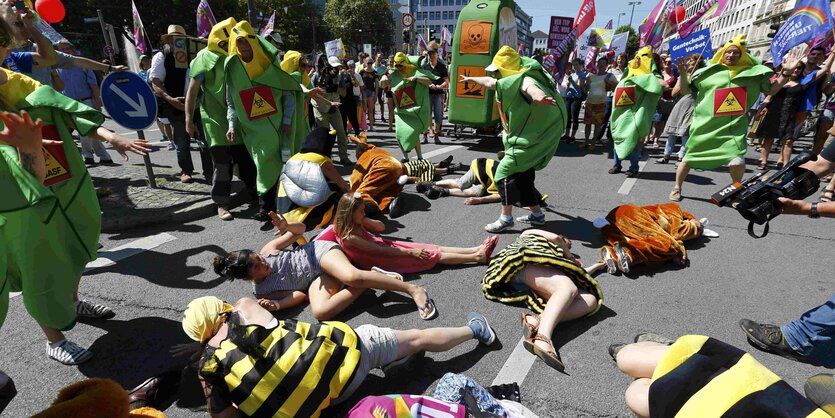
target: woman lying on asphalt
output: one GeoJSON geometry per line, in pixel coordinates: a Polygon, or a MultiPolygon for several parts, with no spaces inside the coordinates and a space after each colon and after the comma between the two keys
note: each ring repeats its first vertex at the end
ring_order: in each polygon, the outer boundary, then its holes
{"type": "Polygon", "coordinates": [[[386,226],[380,221],[365,217],[365,203],[360,193],[342,195],[338,205],[333,224],[317,236],[316,241],[321,241],[338,243],[351,261],[361,268],[370,268],[375,266],[402,274],[420,272],[432,269],[438,264],[453,265],[473,263],[484,264],[488,262],[498,240],[496,236],[487,238],[482,245],[470,248],[444,247],[437,245],[388,240],[368,232],[383,232],[386,226]]]}
{"type": "Polygon", "coordinates": [[[558,322],[576,319],[596,313],[602,305],[603,295],[597,282],[589,275],[605,267],[604,263],[600,261],[584,269],[579,261],[571,253],[571,241],[563,236],[542,230],[531,229],[525,231],[511,244],[500,252],[491,260],[482,282],[483,291],[487,299],[508,303],[524,302],[534,313],[524,312],[521,317],[525,349],[540,358],[549,366],[561,372],[566,368],[550,339],[558,322]]]}
{"type": "Polygon", "coordinates": [[[437,312],[425,289],[403,282],[400,275],[375,268],[371,271],[356,269],[336,242],[314,241],[292,250],[284,250],[306,232],[304,224],[297,222],[289,223],[280,215],[269,213],[280,237],[269,242],[257,253],[250,250],[234,251],[225,256],[216,256],[213,261],[214,272],[231,280],[240,279],[251,282],[259,304],[266,309],[272,311],[294,307],[309,299],[313,316],[319,320],[331,319],[346,308],[366,289],[371,288],[405,293],[413,298],[418,307],[421,318],[427,320],[436,316],[437,312]]]}

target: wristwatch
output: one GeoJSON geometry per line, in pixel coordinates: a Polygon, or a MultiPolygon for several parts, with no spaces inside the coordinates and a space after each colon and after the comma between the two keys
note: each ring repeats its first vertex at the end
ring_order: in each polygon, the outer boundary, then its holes
{"type": "Polygon", "coordinates": [[[809,213],[808,217],[811,218],[815,219],[820,218],[820,214],[818,212],[818,207],[817,209],[818,203],[814,201],[811,205],[810,215],[809,213]]]}

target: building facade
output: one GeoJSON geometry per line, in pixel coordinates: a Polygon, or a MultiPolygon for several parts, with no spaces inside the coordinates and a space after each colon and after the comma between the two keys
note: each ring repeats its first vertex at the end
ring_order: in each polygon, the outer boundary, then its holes
{"type": "MultiPolygon", "coordinates": [[[[517,27],[517,38],[519,43],[525,45],[525,51],[528,55],[532,54],[533,41],[530,30],[532,23],[532,17],[530,16],[517,4],[515,12],[517,27]]],[[[518,48],[518,45],[514,46],[518,48]]]]}
{"type": "Polygon", "coordinates": [[[538,49],[541,50],[546,50],[548,46],[548,41],[549,35],[543,31],[537,30],[531,34],[533,43],[533,49],[534,51],[538,49]]]}
{"type": "MultiPolygon", "coordinates": [[[[767,10],[768,6],[771,2],[781,0],[729,0],[724,12],[719,16],[703,22],[700,29],[710,28],[712,46],[716,49],[732,38],[740,34],[745,34],[750,40],[751,34],[759,15],[763,10],[767,10]]],[[[686,0],[682,4],[686,11],[685,18],[689,19],[710,0],[686,0]]]]}

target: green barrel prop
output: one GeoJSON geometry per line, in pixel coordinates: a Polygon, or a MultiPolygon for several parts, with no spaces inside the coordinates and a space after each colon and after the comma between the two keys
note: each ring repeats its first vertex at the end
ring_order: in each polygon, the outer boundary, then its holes
{"type": "Polygon", "coordinates": [[[450,73],[450,93],[448,118],[451,123],[477,127],[490,127],[499,123],[499,117],[494,98],[495,93],[471,82],[465,83],[460,82],[460,76],[486,76],[484,69],[491,63],[493,57],[504,44],[514,48],[518,47],[515,13],[516,6],[513,0],[473,0],[461,10],[454,35],[450,73]]]}

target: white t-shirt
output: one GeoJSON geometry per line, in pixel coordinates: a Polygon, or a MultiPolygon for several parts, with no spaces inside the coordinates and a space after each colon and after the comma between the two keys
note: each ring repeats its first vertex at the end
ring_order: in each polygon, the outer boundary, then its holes
{"type": "Polygon", "coordinates": [[[358,83],[356,86],[353,86],[353,92],[354,96],[361,99],[365,97],[361,95],[361,91],[362,91],[364,87],[364,83],[361,76],[356,72],[352,73],[352,75],[358,83]]]}
{"type": "Polygon", "coordinates": [[[605,103],[607,97],[606,80],[607,78],[611,79],[610,73],[606,73],[601,75],[589,74],[587,78],[587,82],[589,86],[589,90],[586,102],[593,104],[605,103]]]}

